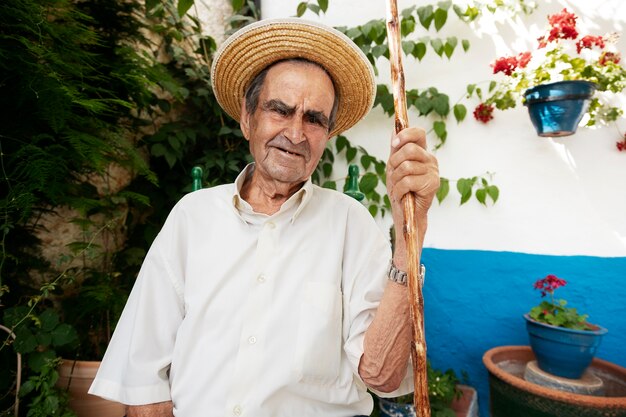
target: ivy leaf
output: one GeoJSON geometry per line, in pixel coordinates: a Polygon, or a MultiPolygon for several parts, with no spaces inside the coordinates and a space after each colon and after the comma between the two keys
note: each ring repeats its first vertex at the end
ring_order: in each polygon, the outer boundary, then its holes
{"type": "Polygon", "coordinates": [[[462,45],[464,52],[467,52],[470,46],[470,44],[469,40],[465,39],[462,40],[462,45]]]}
{"type": "Polygon", "coordinates": [[[297,9],[297,14],[296,12],[297,17],[300,17],[306,12],[307,8],[307,2],[302,2],[298,4],[297,9]]]}
{"type": "Polygon", "coordinates": [[[444,51],[447,57],[450,58],[453,53],[453,52],[456,47],[458,42],[456,37],[449,37],[446,42],[444,46],[444,51]]]}
{"type": "Polygon", "coordinates": [[[448,14],[447,10],[440,8],[439,8],[435,11],[434,16],[435,27],[436,31],[438,31],[443,27],[447,19],[448,14]]]}
{"type": "Polygon", "coordinates": [[[324,13],[327,11],[328,7],[328,0],[318,0],[318,4],[320,8],[324,13]]]}
{"type": "Polygon", "coordinates": [[[346,162],[350,163],[356,156],[357,152],[357,149],[353,147],[348,147],[347,151],[346,152],[346,162]]]}
{"type": "Polygon", "coordinates": [[[341,152],[347,145],[348,147],[348,141],[346,137],[341,135],[338,135],[336,139],[336,143],[337,153],[341,152]]]}
{"type": "Polygon", "coordinates": [[[441,141],[440,147],[446,141],[447,135],[446,125],[445,122],[441,121],[435,121],[433,124],[433,128],[437,136],[441,141]]]}
{"type": "Polygon", "coordinates": [[[452,4],[452,1],[450,0],[445,0],[447,1],[442,1],[438,2],[439,9],[440,8],[448,11],[452,4]]]}
{"type": "Polygon", "coordinates": [[[445,199],[449,192],[449,180],[441,176],[440,181],[440,186],[436,194],[436,197],[439,203],[441,204],[444,199],[445,199]]]}
{"type": "Polygon", "coordinates": [[[418,8],[417,10],[417,14],[420,22],[423,27],[428,30],[432,21],[434,17],[433,12],[433,8],[432,4],[427,6],[423,6],[418,8]]]}
{"type": "Polygon", "coordinates": [[[476,85],[474,84],[468,84],[466,90],[467,88],[468,98],[472,96],[473,92],[475,91],[476,85]]]}
{"type": "Polygon", "coordinates": [[[459,124],[462,120],[463,121],[466,116],[467,112],[466,106],[462,104],[456,104],[453,108],[453,112],[456,119],[459,124]]]}
{"type": "Polygon", "coordinates": [[[457,181],[457,189],[461,195],[461,205],[467,202],[470,198],[472,194],[472,189],[473,183],[472,179],[462,178],[457,181]]]}
{"type": "Polygon", "coordinates": [[[325,188],[336,190],[337,189],[335,181],[327,181],[323,183],[322,187],[325,188]]]}
{"type": "Polygon", "coordinates": [[[475,195],[478,201],[482,204],[486,206],[486,190],[485,188],[481,188],[476,191],[475,195]]]}
{"type": "Polygon", "coordinates": [[[239,10],[243,7],[244,3],[245,0],[233,0],[231,1],[232,7],[235,12],[239,10]]]}
{"type": "Polygon", "coordinates": [[[373,217],[375,217],[377,215],[378,211],[378,206],[374,204],[373,204],[368,207],[368,210],[372,216],[373,217]]]}
{"type": "Polygon", "coordinates": [[[384,55],[387,50],[387,46],[385,45],[377,45],[372,48],[372,54],[375,58],[379,58],[379,57],[384,55]]]}
{"type": "Polygon", "coordinates": [[[444,51],[444,48],[443,43],[441,39],[432,39],[431,38],[430,43],[437,55],[441,57],[444,51]]]}
{"type": "Polygon", "coordinates": [[[491,81],[489,85],[489,87],[488,91],[491,92],[492,92],[495,87],[497,86],[497,82],[495,81],[491,81]]]}
{"type": "Polygon", "coordinates": [[[385,194],[383,198],[384,205],[387,209],[391,209],[391,203],[389,198],[388,195],[385,194]]]}
{"type": "Polygon", "coordinates": [[[499,189],[497,186],[491,185],[486,188],[488,194],[492,199],[494,203],[498,200],[499,196],[499,189]]]}
{"type": "Polygon", "coordinates": [[[178,13],[181,18],[184,16],[194,3],[194,0],[178,0],[177,9],[178,13]]]}
{"type": "Polygon", "coordinates": [[[380,161],[375,161],[375,170],[378,175],[382,178],[386,173],[386,165],[384,162],[380,161]]]}
{"type": "Polygon", "coordinates": [[[367,194],[371,192],[375,189],[378,184],[378,176],[373,173],[367,173],[359,180],[359,187],[361,191],[365,194],[367,194]]]}
{"type": "Polygon", "coordinates": [[[320,8],[318,5],[314,4],[308,4],[307,7],[309,9],[315,13],[315,14],[319,16],[320,8]]]}
{"type": "Polygon", "coordinates": [[[420,113],[420,115],[428,115],[432,110],[432,105],[431,100],[430,100],[424,95],[420,95],[420,97],[415,100],[414,105],[418,110],[420,113]]]}
{"type": "Polygon", "coordinates": [[[414,32],[415,28],[415,19],[411,16],[409,15],[408,17],[404,17],[401,22],[401,35],[404,37],[414,32]]]}
{"type": "Polygon", "coordinates": [[[419,42],[414,45],[413,54],[420,62],[425,55],[426,51],[426,44],[422,42],[419,42]]]}
{"type": "Polygon", "coordinates": [[[361,158],[361,164],[363,167],[363,168],[367,170],[373,161],[374,159],[372,156],[368,155],[363,155],[361,158]]]}
{"type": "Polygon", "coordinates": [[[415,43],[412,41],[402,41],[402,48],[405,54],[408,55],[412,55],[415,47],[415,43]]]}
{"type": "Polygon", "coordinates": [[[330,163],[324,163],[322,166],[324,176],[329,178],[332,172],[332,164],[330,163]]]}
{"type": "Polygon", "coordinates": [[[449,99],[447,95],[438,93],[437,95],[432,98],[432,106],[436,113],[445,118],[449,113],[449,99]]]}

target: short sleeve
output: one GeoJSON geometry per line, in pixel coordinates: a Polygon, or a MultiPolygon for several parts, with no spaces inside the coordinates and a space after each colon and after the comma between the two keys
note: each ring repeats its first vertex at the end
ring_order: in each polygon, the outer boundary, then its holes
{"type": "Polygon", "coordinates": [[[129,405],[140,405],[166,401],[170,400],[169,372],[177,331],[184,316],[182,281],[176,274],[166,254],[176,241],[171,235],[177,231],[170,218],[148,252],[99,369],[88,393],[129,405]]]}

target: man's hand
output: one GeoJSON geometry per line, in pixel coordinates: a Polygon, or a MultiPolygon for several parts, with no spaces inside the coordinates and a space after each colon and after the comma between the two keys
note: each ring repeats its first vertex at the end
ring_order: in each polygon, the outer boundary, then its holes
{"type": "Polygon", "coordinates": [[[439,187],[439,177],[438,164],[436,158],[426,150],[426,135],[424,130],[419,128],[407,128],[392,138],[390,155],[387,165],[387,191],[391,202],[396,236],[396,248],[398,256],[394,256],[394,262],[398,268],[406,271],[404,248],[403,227],[404,222],[403,218],[404,206],[402,199],[405,194],[411,192],[415,194],[415,206],[418,225],[418,234],[419,245],[421,249],[427,223],[427,212],[439,187]]]}
{"type": "Polygon", "coordinates": [[[126,417],[173,417],[173,403],[170,401],[158,403],[136,406],[128,406],[126,412],[126,417]]]}

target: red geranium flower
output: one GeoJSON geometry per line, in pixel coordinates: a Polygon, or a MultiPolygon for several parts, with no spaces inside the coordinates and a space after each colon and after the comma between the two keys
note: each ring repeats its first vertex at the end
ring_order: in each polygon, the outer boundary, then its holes
{"type": "Polygon", "coordinates": [[[549,33],[547,41],[550,42],[559,39],[576,39],[578,35],[576,27],[576,21],[577,17],[572,13],[568,12],[565,8],[559,13],[547,17],[552,28],[549,33]]]}
{"type": "Polygon", "coordinates": [[[606,46],[602,36],[597,36],[587,35],[582,38],[576,43],[577,53],[581,54],[580,53],[583,48],[591,49],[594,45],[602,49],[606,46]]]}
{"type": "Polygon", "coordinates": [[[510,57],[506,57],[498,58],[493,65],[493,73],[495,74],[502,71],[505,75],[510,76],[517,67],[518,63],[517,58],[512,56],[510,57]]]}
{"type": "Polygon", "coordinates": [[[530,52],[525,52],[518,55],[517,60],[518,66],[521,68],[525,68],[528,64],[532,57],[530,52]]]}
{"type": "Polygon", "coordinates": [[[548,275],[544,278],[536,281],[534,285],[534,288],[541,291],[542,297],[543,297],[548,293],[552,294],[553,291],[560,287],[566,285],[566,280],[561,279],[554,275],[548,275]]]}
{"type": "Polygon", "coordinates": [[[616,144],[618,151],[626,151],[626,134],[624,134],[624,139],[621,141],[616,142],[616,144]]]}
{"type": "Polygon", "coordinates": [[[485,124],[489,122],[493,117],[493,113],[494,109],[493,105],[489,105],[484,103],[480,103],[475,109],[473,113],[475,119],[485,124]]]}
{"type": "Polygon", "coordinates": [[[605,66],[608,62],[612,62],[616,64],[620,63],[621,56],[619,53],[607,52],[603,52],[599,59],[599,63],[601,66],[605,66]]]}

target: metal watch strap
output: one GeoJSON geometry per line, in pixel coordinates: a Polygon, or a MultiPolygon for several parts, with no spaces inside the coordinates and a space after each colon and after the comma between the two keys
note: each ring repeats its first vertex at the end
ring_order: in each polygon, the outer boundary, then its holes
{"type": "MultiPolygon", "coordinates": [[[[407,286],[407,280],[408,276],[407,272],[399,270],[393,263],[392,260],[389,265],[388,274],[388,280],[407,286]]],[[[421,282],[423,284],[425,277],[425,266],[422,264],[420,264],[418,278],[421,282]]]]}

